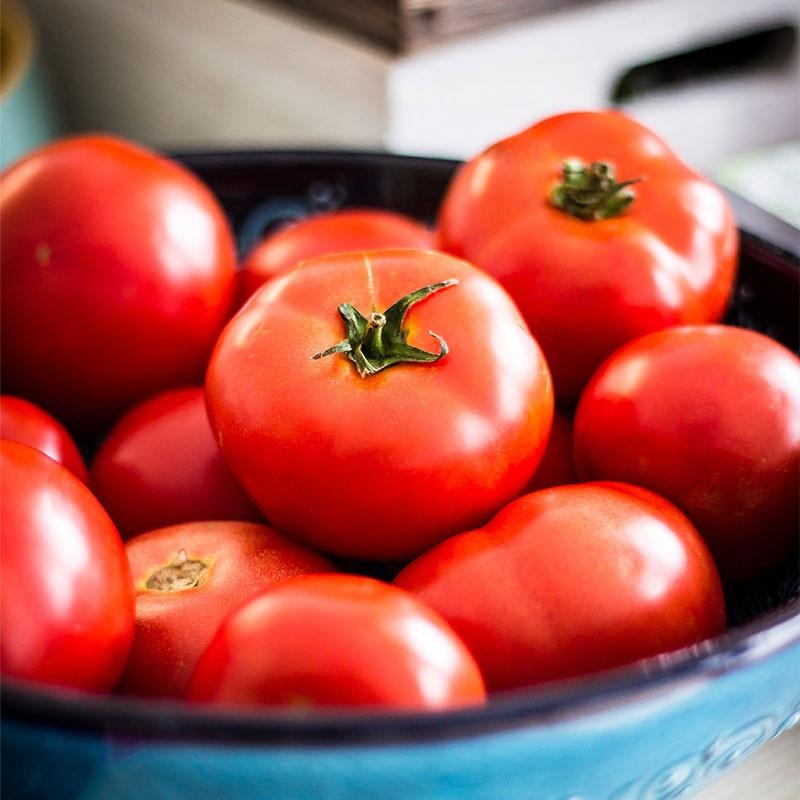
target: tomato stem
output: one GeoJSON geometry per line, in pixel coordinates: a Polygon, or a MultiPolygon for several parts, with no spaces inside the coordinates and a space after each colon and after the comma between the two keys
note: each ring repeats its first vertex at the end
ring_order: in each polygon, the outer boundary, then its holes
{"type": "Polygon", "coordinates": [[[366,377],[394,365],[402,363],[432,363],[441,359],[449,352],[447,344],[442,337],[432,331],[427,331],[439,344],[439,353],[422,350],[407,343],[408,332],[403,325],[406,316],[411,307],[433,293],[457,284],[458,280],[453,278],[423,287],[399,299],[384,312],[372,311],[366,318],[351,303],[344,303],[337,308],[345,324],[347,338],[321,352],[314,354],[312,359],[320,359],[336,353],[344,353],[355,365],[359,375],[366,377]]]}
{"type": "Polygon", "coordinates": [[[185,550],[181,548],[174,559],[168,564],[154,571],[149,577],[145,585],[147,589],[155,591],[174,592],[197,587],[206,580],[209,570],[209,565],[204,561],[197,559],[189,559],[185,550]]]}
{"type": "Polygon", "coordinates": [[[554,187],[549,196],[550,203],[558,209],[579,219],[590,221],[602,220],[619,215],[634,201],[635,194],[629,187],[643,179],[637,178],[620,182],[616,182],[615,171],[613,165],[603,162],[593,162],[587,167],[585,163],[577,158],[564,161],[562,168],[562,181],[554,187]]]}

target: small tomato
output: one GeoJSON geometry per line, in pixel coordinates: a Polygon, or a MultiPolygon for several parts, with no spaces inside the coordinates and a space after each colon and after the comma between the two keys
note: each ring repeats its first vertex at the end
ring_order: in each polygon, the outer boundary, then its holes
{"type": "Polygon", "coordinates": [[[0,398],[0,439],[12,440],[27,444],[44,453],[67,468],[83,482],[88,484],[89,476],[85,461],[73,437],[60,421],[38,406],[23,398],[3,394],[0,398]]]}
{"type": "Polygon", "coordinates": [[[129,410],[113,427],[97,451],[91,467],[92,480],[96,493],[125,538],[137,533],[183,522],[219,519],[263,521],[263,517],[235,479],[225,463],[209,424],[202,386],[168,390],[146,400],[129,410]]]}
{"type": "Polygon", "coordinates": [[[347,574],[309,575],[285,581],[249,599],[226,618],[195,669],[187,696],[191,700],[217,703],[286,705],[303,708],[309,706],[379,706],[385,708],[432,710],[483,703],[486,694],[479,668],[461,641],[437,614],[407,592],[372,578],[347,574]]]}
{"type": "Polygon", "coordinates": [[[645,489],[620,483],[594,483],[554,487],[525,495],[505,507],[484,527],[451,537],[410,563],[395,579],[395,584],[413,592],[442,615],[465,642],[478,661],[490,690],[510,689],[599,671],[688,646],[725,630],[725,608],[721,582],[710,553],[691,522],[669,502],[645,489]]]}
{"type": "Polygon", "coordinates": [[[136,596],[136,631],[132,649],[117,690],[122,693],[146,696],[179,698],[183,696],[192,670],[226,613],[249,596],[280,580],[310,572],[331,572],[332,565],[321,556],[287,539],[265,525],[231,521],[209,521],[181,524],[143,533],[127,541],[126,548],[134,580],[136,596]]]}
{"type": "Polygon", "coordinates": [[[374,208],[356,208],[319,213],[294,222],[268,235],[251,250],[243,260],[239,274],[241,300],[246,299],[266,281],[295,267],[301,262],[318,256],[349,251],[398,248],[431,249],[434,244],[434,234],[419,222],[398,212],[374,208]]]}
{"type": "Polygon", "coordinates": [[[764,575],[797,553],[800,518],[800,359],[786,347],[760,333],[725,325],[678,326],[640,338],[613,354],[597,372],[581,397],[575,420],[574,453],[579,473],[586,479],[620,480],[640,484],[668,498],[686,513],[706,540],[726,581],[738,582],[764,575]]]}
{"type": "Polygon", "coordinates": [[[0,440],[0,667],[5,677],[97,692],[111,691],[124,666],[134,634],[134,605],[131,575],[121,538],[106,512],[82,481],[62,465],[27,444],[0,440]]]}
{"type": "Polygon", "coordinates": [[[599,363],[618,346],[645,333],[681,323],[717,322],[723,317],[733,288],[738,254],[738,233],[731,209],[721,189],[682,162],[659,137],[633,119],[617,111],[579,112],[555,115],[493,145],[464,165],[457,174],[443,199],[438,222],[441,248],[476,264],[497,277],[517,303],[549,362],[558,401],[571,406],[599,363]]]}

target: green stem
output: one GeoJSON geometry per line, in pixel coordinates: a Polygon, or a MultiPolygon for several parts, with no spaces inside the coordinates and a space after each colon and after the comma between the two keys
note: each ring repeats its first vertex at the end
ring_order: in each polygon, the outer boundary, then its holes
{"type": "Polygon", "coordinates": [[[430,352],[412,346],[407,343],[408,332],[403,324],[407,314],[412,306],[434,293],[458,283],[458,279],[449,279],[419,289],[399,299],[383,313],[374,311],[366,318],[351,303],[344,303],[337,308],[345,324],[346,338],[323,351],[313,355],[312,359],[320,359],[336,353],[344,353],[355,365],[360,376],[365,377],[399,363],[432,363],[441,359],[448,353],[447,344],[440,336],[432,331],[427,332],[439,342],[439,352],[430,352]]]}
{"type": "Polygon", "coordinates": [[[617,216],[624,212],[633,201],[636,195],[629,187],[643,179],[639,178],[617,182],[614,167],[606,162],[592,162],[588,167],[579,159],[572,159],[564,162],[562,169],[562,181],[550,192],[549,202],[558,209],[579,219],[590,221],[602,220],[617,216]]]}

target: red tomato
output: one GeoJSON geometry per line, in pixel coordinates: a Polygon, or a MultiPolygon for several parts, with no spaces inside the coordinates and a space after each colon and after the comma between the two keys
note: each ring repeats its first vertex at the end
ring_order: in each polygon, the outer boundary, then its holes
{"type": "Polygon", "coordinates": [[[118,421],[100,447],[92,464],[92,478],[96,493],[115,522],[124,538],[136,533],[183,522],[219,519],[263,521],[262,515],[234,478],[224,461],[209,424],[202,387],[186,387],[163,392],[135,406],[118,421]]]}
{"type": "Polygon", "coordinates": [[[554,414],[550,433],[542,459],[526,488],[524,492],[531,492],[539,489],[579,482],[573,458],[573,446],[572,441],[573,425],[572,416],[557,408],[554,414]]]}
{"type": "Polygon", "coordinates": [[[136,595],[136,634],[126,669],[117,687],[119,692],[144,696],[182,698],[192,671],[225,615],[234,607],[251,595],[278,581],[310,572],[329,572],[334,568],[325,558],[281,535],[265,525],[231,521],[207,521],[176,525],[140,534],[125,543],[134,579],[136,595]]]}
{"type": "Polygon", "coordinates": [[[515,688],[602,670],[690,645],[725,630],[725,610],[720,580],[709,552],[689,520],[669,502],[639,487],[610,483],[559,486],[526,495],[509,504],[484,527],[448,539],[407,566],[396,578],[395,584],[413,592],[439,612],[459,634],[478,661],[490,690],[515,688]]]}
{"type": "Polygon", "coordinates": [[[257,292],[221,335],[208,369],[206,388],[211,422],[230,467],[269,520],[282,531],[330,553],[378,561],[408,558],[448,535],[484,520],[525,486],[543,453],[552,417],[552,389],[545,360],[509,297],[493,279],[465,262],[434,251],[388,250],[325,256],[274,280],[257,292]],[[422,360],[393,363],[394,357],[422,360]]]}
{"type": "Polygon", "coordinates": [[[465,646],[438,615],[405,591],[371,578],[343,573],[292,578],[259,594],[232,612],[223,622],[192,675],[188,696],[190,700],[222,703],[286,705],[304,708],[308,706],[378,706],[405,709],[439,709],[483,703],[486,694],[480,671],[465,646]]]}
{"type": "Polygon", "coordinates": [[[209,189],[182,166],[130,143],[107,136],[86,135],[60,140],[33,152],[3,173],[0,191],[0,261],[2,272],[2,376],[4,391],[24,396],[56,415],[71,430],[99,430],[136,401],[168,386],[201,381],[209,352],[229,312],[234,284],[236,257],[233,236],[224,213],[209,189]]]}
{"type": "Polygon", "coordinates": [[[599,369],[580,401],[575,423],[574,440],[576,464],[583,477],[630,481],[652,489],[678,505],[692,520],[706,540],[725,580],[738,581],[760,576],[796,553],[800,512],[800,360],[785,347],[759,333],[729,326],[681,326],[645,336],[618,351],[599,369]]]}
{"type": "Polygon", "coordinates": [[[239,272],[241,299],[246,299],[266,281],[293,268],[299,263],[313,257],[348,251],[399,248],[432,249],[434,244],[434,234],[419,222],[397,212],[370,208],[356,208],[320,213],[289,225],[267,236],[249,252],[239,272]]]}
{"type": "Polygon", "coordinates": [[[658,137],[632,119],[616,111],[568,113],[550,117],[520,133],[493,145],[461,168],[443,199],[439,221],[440,248],[465,258],[495,275],[515,299],[550,364],[557,399],[571,405],[602,359],[626,341],[673,324],[717,321],[722,318],[733,286],[739,239],[732,214],[723,192],[680,161],[658,137]]]}
{"type": "Polygon", "coordinates": [[[27,444],[44,453],[67,468],[83,482],[88,484],[89,476],[85,461],[73,437],[59,421],[38,406],[22,398],[3,394],[0,398],[0,439],[11,440],[27,444]]]}
{"type": "Polygon", "coordinates": [[[130,648],[134,630],[133,586],[123,544],[110,518],[83,482],[60,464],[28,445],[4,440],[0,444],[0,530],[0,668],[6,677],[98,692],[109,691],[119,677],[130,648]]]}

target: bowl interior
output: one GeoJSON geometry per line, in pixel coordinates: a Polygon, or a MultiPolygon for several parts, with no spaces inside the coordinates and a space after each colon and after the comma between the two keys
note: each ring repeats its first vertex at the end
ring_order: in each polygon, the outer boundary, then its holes
{"type": "MultiPolygon", "coordinates": [[[[173,703],[93,697],[6,682],[3,688],[4,715],[43,720],[73,728],[147,731],[148,736],[273,740],[305,742],[440,737],[517,725],[580,712],[588,706],[610,702],[692,674],[711,675],[733,669],[800,638],[800,585],[798,563],[793,561],[762,580],[728,591],[729,632],[692,648],[605,673],[495,696],[486,708],[450,711],[437,714],[366,712],[321,712],[303,716],[272,710],[240,712],[191,708],[173,703]]],[[[396,210],[433,225],[441,198],[459,162],[449,160],[370,153],[299,151],[252,151],[244,152],[179,154],[174,156],[201,177],[218,196],[233,225],[242,256],[268,231],[285,221],[340,207],[378,207],[396,210]]],[[[800,332],[800,243],[787,224],[730,195],[742,234],[739,278],[727,322],[764,332],[798,352],[800,332]]],[[[358,569],[382,577],[390,577],[382,565],[357,564],[358,569]]]]}

